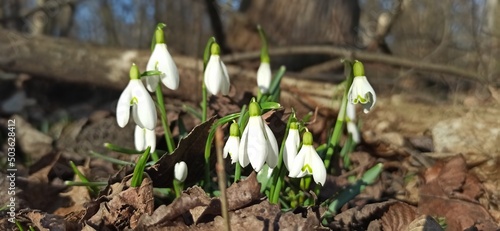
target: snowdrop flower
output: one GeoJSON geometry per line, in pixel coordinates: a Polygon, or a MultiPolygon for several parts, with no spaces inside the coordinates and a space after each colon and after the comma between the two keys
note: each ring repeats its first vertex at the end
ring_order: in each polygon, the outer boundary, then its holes
{"type": "Polygon", "coordinates": [[[179,76],[177,68],[170,54],[167,49],[167,46],[164,40],[164,36],[163,31],[161,27],[157,27],[155,34],[156,43],[150,58],[147,64],[147,71],[152,71],[157,70],[161,72],[161,75],[151,76],[145,77],[146,87],[150,92],[155,91],[160,78],[161,82],[168,88],[174,90],[178,89],[179,83],[179,76]]]}
{"type": "Polygon", "coordinates": [[[231,157],[231,163],[233,164],[237,162],[238,160],[238,155],[240,143],[240,132],[239,127],[237,123],[233,121],[233,122],[230,127],[230,135],[223,149],[223,157],[226,158],[228,154],[229,153],[231,157]]]}
{"type": "Polygon", "coordinates": [[[266,161],[270,168],[274,168],[277,164],[279,151],[277,142],[275,137],[271,130],[261,116],[261,110],[259,105],[256,101],[249,104],[249,113],[250,117],[248,123],[243,132],[238,153],[239,157],[239,162],[241,166],[245,167],[250,163],[255,171],[259,172],[266,161]]]}
{"type": "Polygon", "coordinates": [[[269,54],[268,53],[268,45],[264,30],[262,29],[260,25],[257,26],[257,27],[260,37],[262,45],[261,46],[261,52],[260,57],[261,63],[258,69],[257,74],[257,84],[259,89],[262,94],[268,93],[272,78],[271,71],[269,54]]]}
{"type": "Polygon", "coordinates": [[[347,130],[350,135],[351,133],[352,138],[355,143],[359,143],[360,141],[360,136],[358,128],[355,123],[356,119],[356,113],[355,108],[353,103],[347,102],[346,110],[347,120],[347,130]]]}
{"type": "Polygon", "coordinates": [[[188,168],[186,163],[183,161],[176,163],[174,167],[174,176],[176,180],[180,182],[184,182],[187,177],[188,172],[188,168]]]}
{"type": "Polygon", "coordinates": [[[270,63],[268,62],[261,62],[257,72],[257,82],[260,92],[264,94],[267,93],[268,93],[271,83],[272,78],[271,71],[270,63]]]}
{"type": "Polygon", "coordinates": [[[211,44],[211,55],[207,64],[204,75],[204,82],[207,89],[212,95],[217,95],[220,91],[224,95],[229,94],[230,82],[226,67],[220,58],[220,46],[216,43],[211,44]]]}
{"type": "Polygon", "coordinates": [[[134,136],[134,142],[136,150],[142,151],[143,150],[147,149],[147,147],[151,147],[149,152],[153,152],[155,151],[156,143],[156,138],[155,131],[144,128],[139,127],[141,126],[136,125],[135,127],[134,136]]]}
{"type": "Polygon", "coordinates": [[[287,137],[285,141],[285,147],[283,151],[283,160],[286,167],[289,171],[291,170],[291,166],[293,165],[294,158],[296,157],[300,143],[300,136],[297,124],[296,122],[291,122],[287,137]]]}
{"type": "Polygon", "coordinates": [[[372,109],[376,102],[376,95],[374,90],[368,81],[365,75],[364,70],[363,64],[356,60],[353,66],[354,79],[348,93],[348,99],[349,103],[355,104],[360,103],[362,104],[364,113],[368,113],[372,109]]]}
{"type": "Polygon", "coordinates": [[[326,170],[323,162],[316,151],[313,146],[313,141],[312,132],[306,131],[303,137],[303,144],[291,167],[289,177],[300,178],[306,175],[312,175],[315,182],[323,186],[326,180],[326,170]]]}
{"type": "Polygon", "coordinates": [[[127,86],[122,93],[117,103],[116,116],[117,122],[120,127],[125,127],[129,120],[130,112],[130,107],[132,107],[132,117],[136,124],[143,128],[154,130],[157,120],[157,116],[154,102],[148,92],[139,78],[140,74],[139,70],[135,64],[133,64],[130,70],[130,80],[127,86]]]}

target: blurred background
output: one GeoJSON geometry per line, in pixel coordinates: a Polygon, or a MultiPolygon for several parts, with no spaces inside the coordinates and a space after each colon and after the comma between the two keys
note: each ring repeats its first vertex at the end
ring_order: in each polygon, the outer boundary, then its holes
{"type": "MultiPolygon", "coordinates": [[[[57,38],[62,37],[83,43],[120,49],[137,49],[148,51],[153,30],[158,22],[167,23],[166,33],[169,49],[174,56],[185,56],[200,59],[208,37],[215,36],[220,45],[228,63],[255,71],[258,65],[258,55],[248,59],[238,55],[259,51],[260,45],[256,25],[260,24],[267,33],[271,49],[286,48],[297,46],[317,46],[343,49],[343,54],[359,54],[368,57],[365,61],[372,82],[382,95],[413,91],[420,93],[424,90],[430,92],[428,102],[438,98],[448,98],[455,93],[464,93],[476,97],[475,103],[497,97],[500,68],[500,1],[496,0],[418,0],[314,0],[310,1],[292,0],[185,0],[181,1],[167,0],[142,1],[136,0],[0,0],[0,25],[4,28],[0,40],[12,42],[12,38],[5,39],[13,30],[17,37],[30,38],[41,35],[57,38]],[[434,66],[421,68],[426,65],[434,66]]],[[[341,82],[343,65],[339,61],[344,55],[319,51],[311,48],[309,52],[291,52],[287,55],[274,56],[271,50],[272,63],[275,68],[285,64],[291,76],[333,82],[341,82]]],[[[9,63],[0,59],[3,80],[11,70],[9,63]]],[[[30,75],[47,76],[51,73],[31,70],[29,62],[24,64],[30,75]]],[[[451,98],[461,104],[464,98],[451,98]]],[[[75,48],[69,45],[64,48],[70,50],[75,48]]],[[[15,72],[24,72],[18,68],[15,72]]],[[[8,54],[5,47],[3,54],[8,54]]]]}

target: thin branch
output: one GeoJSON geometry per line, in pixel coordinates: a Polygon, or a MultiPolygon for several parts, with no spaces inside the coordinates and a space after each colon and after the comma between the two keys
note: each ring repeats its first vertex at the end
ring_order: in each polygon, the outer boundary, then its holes
{"type": "MultiPolygon", "coordinates": [[[[338,56],[352,60],[357,59],[367,62],[376,62],[393,66],[396,66],[408,68],[414,68],[423,71],[437,72],[466,78],[470,80],[482,83],[486,83],[486,79],[485,76],[467,70],[452,66],[425,62],[377,53],[373,53],[360,50],[330,46],[318,45],[314,45],[312,46],[298,46],[275,48],[269,50],[270,55],[277,56],[307,54],[322,54],[338,56]]],[[[229,55],[223,56],[223,61],[227,63],[232,63],[241,61],[258,59],[260,56],[260,52],[256,51],[257,52],[252,52],[229,55]]]]}

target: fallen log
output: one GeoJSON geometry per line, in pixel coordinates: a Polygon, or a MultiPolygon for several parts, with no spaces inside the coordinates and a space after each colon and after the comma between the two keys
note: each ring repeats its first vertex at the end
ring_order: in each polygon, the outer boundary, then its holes
{"type": "MultiPolygon", "coordinates": [[[[61,81],[107,87],[117,89],[123,89],[129,80],[128,73],[132,63],[137,64],[143,72],[150,55],[150,51],[108,47],[85,43],[63,38],[57,38],[45,36],[33,36],[10,30],[0,29],[0,69],[10,72],[24,73],[34,76],[61,81]]],[[[293,106],[300,112],[306,113],[313,110],[317,107],[328,108],[331,103],[334,84],[322,81],[316,81],[285,76],[281,82],[282,94],[282,103],[286,106],[293,106]]],[[[202,62],[196,58],[174,55],[174,59],[179,70],[180,78],[180,84],[179,89],[174,91],[164,88],[165,93],[167,97],[174,97],[184,101],[197,102],[201,101],[202,62]]],[[[256,71],[249,71],[233,65],[227,65],[228,70],[231,80],[231,88],[230,96],[236,100],[241,99],[244,92],[256,92],[256,71]]]]}

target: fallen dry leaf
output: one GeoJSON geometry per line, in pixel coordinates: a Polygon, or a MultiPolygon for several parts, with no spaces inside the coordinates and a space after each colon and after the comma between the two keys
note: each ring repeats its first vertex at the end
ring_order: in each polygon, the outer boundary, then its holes
{"type": "MultiPolygon", "coordinates": [[[[181,217],[189,217],[184,221],[185,227],[193,225],[212,222],[216,217],[220,216],[221,212],[220,199],[207,197],[205,192],[200,187],[196,186],[185,191],[182,196],[176,199],[169,205],[162,205],[155,210],[152,215],[145,215],[140,219],[139,228],[144,229],[164,227],[170,227],[176,224],[176,218],[181,217]]],[[[244,207],[260,199],[260,186],[257,181],[255,173],[252,173],[249,177],[233,185],[227,189],[228,209],[231,211],[244,207]]]]}
{"type": "Polygon", "coordinates": [[[387,231],[397,231],[406,230],[411,222],[417,217],[416,207],[410,205],[402,202],[397,202],[391,205],[390,205],[386,213],[382,216],[380,220],[381,220],[382,230],[387,231]]]}
{"type": "Polygon", "coordinates": [[[203,173],[205,160],[204,158],[205,144],[208,137],[209,131],[216,118],[212,117],[211,119],[195,127],[185,138],[180,141],[178,146],[171,155],[164,155],[152,166],[146,169],[145,172],[149,174],[153,182],[153,186],[159,188],[172,187],[174,168],[175,163],[182,161],[186,162],[188,169],[188,176],[186,180],[186,185],[190,182],[195,182],[198,178],[203,177],[203,173]]]}
{"type": "Polygon", "coordinates": [[[333,220],[329,225],[330,228],[336,230],[367,230],[371,222],[377,222],[376,220],[380,219],[383,215],[389,208],[392,205],[400,202],[393,200],[383,202],[364,205],[349,209],[341,213],[336,215],[333,220]]]}
{"type": "Polygon", "coordinates": [[[98,230],[107,229],[116,229],[121,230],[127,228],[136,228],[140,217],[144,214],[152,214],[154,209],[153,189],[151,180],[147,177],[145,177],[140,187],[130,187],[130,176],[124,178],[122,182],[114,184],[109,195],[98,198],[88,209],[83,220],[87,220],[86,224],[98,230]]]}
{"type": "Polygon", "coordinates": [[[440,217],[445,217],[449,230],[463,230],[475,227],[481,230],[495,230],[498,228],[494,220],[485,208],[480,204],[477,198],[482,192],[480,183],[475,177],[468,172],[465,160],[461,155],[449,159],[448,162],[437,164],[428,170],[426,176],[426,184],[420,187],[420,197],[418,209],[420,213],[440,217]]]}
{"type": "MultiPolygon", "coordinates": [[[[60,196],[69,198],[70,202],[71,203],[69,207],[61,207],[57,209],[54,213],[56,215],[65,216],[71,213],[76,213],[85,209],[83,205],[90,201],[90,196],[89,191],[87,187],[73,186],[75,187],[71,187],[69,191],[60,193],[60,196]]],[[[84,174],[90,169],[81,166],[76,167],[84,174]]],[[[77,182],[81,182],[80,178],[75,175],[73,181],[77,182]]]]}

